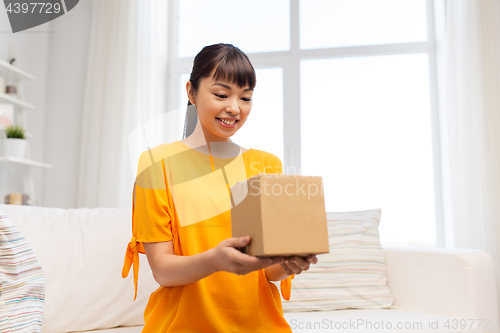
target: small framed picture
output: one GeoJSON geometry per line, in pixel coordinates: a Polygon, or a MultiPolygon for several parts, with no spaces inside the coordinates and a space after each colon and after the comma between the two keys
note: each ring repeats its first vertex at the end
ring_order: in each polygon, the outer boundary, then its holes
{"type": "Polygon", "coordinates": [[[12,104],[0,103],[0,130],[3,130],[7,127],[12,125],[13,123],[14,109],[14,105],[12,104]]]}

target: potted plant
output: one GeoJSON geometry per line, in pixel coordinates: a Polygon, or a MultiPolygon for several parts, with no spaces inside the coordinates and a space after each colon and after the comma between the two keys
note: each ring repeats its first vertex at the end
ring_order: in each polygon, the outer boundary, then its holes
{"type": "Polygon", "coordinates": [[[25,156],[27,141],[25,137],[25,130],[20,126],[10,126],[5,129],[6,137],[4,141],[4,155],[19,158],[24,160],[25,156]]]}

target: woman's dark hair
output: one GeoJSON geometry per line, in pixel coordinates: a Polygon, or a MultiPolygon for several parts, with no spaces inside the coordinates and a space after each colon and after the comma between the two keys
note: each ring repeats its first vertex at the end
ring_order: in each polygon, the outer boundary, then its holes
{"type": "MultiPolygon", "coordinates": [[[[225,81],[236,84],[239,88],[248,86],[254,90],[256,83],[256,76],[255,71],[247,55],[237,47],[230,44],[221,43],[207,46],[206,46],[195,56],[190,79],[194,92],[197,92],[202,78],[209,77],[215,67],[214,79],[225,81]]],[[[188,106],[186,114],[183,139],[192,134],[196,126],[197,119],[196,108],[188,100],[188,106]]]]}

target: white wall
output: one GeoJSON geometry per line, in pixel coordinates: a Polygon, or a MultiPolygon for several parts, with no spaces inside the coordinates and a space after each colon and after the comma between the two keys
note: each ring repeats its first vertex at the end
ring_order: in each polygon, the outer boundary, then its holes
{"type": "MultiPolygon", "coordinates": [[[[28,130],[35,136],[29,142],[32,159],[52,164],[52,169],[33,168],[36,194],[39,199],[39,206],[66,208],[76,208],[76,200],[80,128],[85,80],[85,72],[87,65],[88,41],[90,26],[90,1],[81,0],[77,6],[64,15],[50,22],[13,35],[4,5],[0,5],[0,58],[7,61],[9,45],[13,44],[17,45],[17,53],[20,60],[20,67],[37,77],[37,81],[26,81],[24,87],[26,100],[35,105],[36,109],[28,113],[28,130]]],[[[22,182],[17,182],[15,188],[22,188],[22,182]]]]}

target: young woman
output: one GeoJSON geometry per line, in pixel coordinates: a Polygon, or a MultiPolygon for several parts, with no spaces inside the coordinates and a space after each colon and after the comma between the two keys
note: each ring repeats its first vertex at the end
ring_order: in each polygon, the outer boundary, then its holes
{"type": "Polygon", "coordinates": [[[292,332],[284,317],[278,288],[270,281],[281,281],[281,292],[285,300],[290,299],[291,279],[317,261],[316,256],[259,258],[245,254],[238,249],[250,244],[250,236],[231,238],[231,218],[228,180],[233,183],[240,178],[246,179],[263,172],[282,173],[282,164],[278,157],[265,151],[240,148],[229,139],[244,125],[251,111],[253,90],[256,84],[255,71],[248,58],[240,49],[229,44],[216,44],[203,48],[195,58],[191,75],[186,87],[189,100],[183,140],[157,146],[141,155],[133,197],[133,237],[128,246],[122,276],[126,277],[133,262],[136,297],[139,257],[138,253],[146,254],[155,279],[161,286],[151,294],[144,314],[145,326],[142,332],[198,332],[292,332]],[[234,168],[239,163],[243,168],[234,168]]]}

